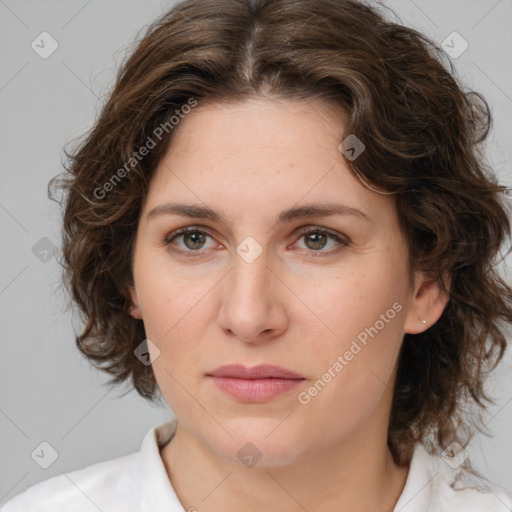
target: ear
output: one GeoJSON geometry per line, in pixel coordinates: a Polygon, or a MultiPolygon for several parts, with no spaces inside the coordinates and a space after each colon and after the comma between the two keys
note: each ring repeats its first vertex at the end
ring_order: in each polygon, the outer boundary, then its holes
{"type": "Polygon", "coordinates": [[[129,290],[132,304],[132,308],[130,310],[130,314],[133,318],[138,319],[142,319],[142,317],[136,291],[134,287],[130,287],[129,290]]]}
{"type": "MultiPolygon", "coordinates": [[[[415,284],[411,302],[404,325],[404,332],[411,334],[415,334],[423,332],[436,323],[441,316],[450,297],[442,292],[440,284],[438,282],[428,279],[422,271],[415,274],[415,284]],[[427,323],[422,323],[423,319],[427,323]]],[[[443,279],[447,290],[450,291],[451,281],[449,274],[444,274],[443,279]]]]}

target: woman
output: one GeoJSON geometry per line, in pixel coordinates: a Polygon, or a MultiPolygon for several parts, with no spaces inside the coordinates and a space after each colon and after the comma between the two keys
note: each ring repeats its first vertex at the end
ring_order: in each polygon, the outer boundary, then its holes
{"type": "Polygon", "coordinates": [[[466,449],[479,425],[463,413],[472,402],[484,408],[483,374],[501,360],[506,347],[505,324],[512,321],[511,289],[498,274],[499,253],[511,231],[501,187],[481,156],[479,144],[489,132],[490,112],[483,96],[465,91],[435,44],[415,31],[387,20],[377,8],[352,0],[186,0],[154,23],[121,69],[116,85],[93,130],[71,157],[67,176],[56,184],[66,190],[63,249],[66,284],[87,322],[76,346],[118,383],[130,378],[136,390],[148,400],[166,399],[176,418],[148,431],[140,452],[90,466],[35,485],[9,502],[3,511],[34,510],[215,511],[254,510],[505,511],[512,508],[511,494],[489,483],[471,467],[466,449]]]}

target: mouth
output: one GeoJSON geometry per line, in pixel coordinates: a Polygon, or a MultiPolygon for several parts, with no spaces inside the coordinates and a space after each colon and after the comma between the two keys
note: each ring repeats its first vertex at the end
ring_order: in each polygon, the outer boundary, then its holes
{"type": "Polygon", "coordinates": [[[242,365],[228,365],[222,366],[206,375],[222,391],[238,401],[246,403],[262,403],[270,400],[297,387],[305,378],[287,369],[272,365],[261,365],[250,368],[245,367],[242,365]]]}

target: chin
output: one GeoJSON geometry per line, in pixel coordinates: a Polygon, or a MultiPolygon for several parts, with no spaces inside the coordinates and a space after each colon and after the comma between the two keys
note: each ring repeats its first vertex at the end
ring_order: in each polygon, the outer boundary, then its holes
{"type": "Polygon", "coordinates": [[[297,447],[303,445],[292,430],[293,424],[286,419],[284,421],[268,417],[237,417],[222,422],[223,426],[231,433],[231,437],[221,429],[217,429],[218,433],[214,439],[209,439],[212,449],[217,452],[219,456],[250,468],[256,466],[260,468],[266,466],[276,466],[289,464],[295,460],[297,455],[297,447]]]}

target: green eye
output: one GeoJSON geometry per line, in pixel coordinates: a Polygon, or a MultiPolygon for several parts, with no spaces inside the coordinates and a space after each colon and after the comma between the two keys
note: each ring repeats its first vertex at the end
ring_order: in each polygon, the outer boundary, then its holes
{"type": "MultiPolygon", "coordinates": [[[[174,244],[176,240],[181,238],[182,243],[181,247],[173,248],[173,250],[187,257],[199,257],[209,248],[204,248],[207,237],[214,239],[207,231],[193,226],[179,229],[166,237],[164,241],[164,245],[169,246],[174,244]]],[[[339,247],[326,251],[322,250],[327,246],[329,240],[333,240],[338,246],[347,247],[350,245],[349,240],[344,236],[321,227],[310,226],[301,229],[299,232],[299,240],[304,237],[306,246],[305,250],[314,253],[318,253],[318,256],[326,255],[326,256],[338,251],[339,247]]]]}

